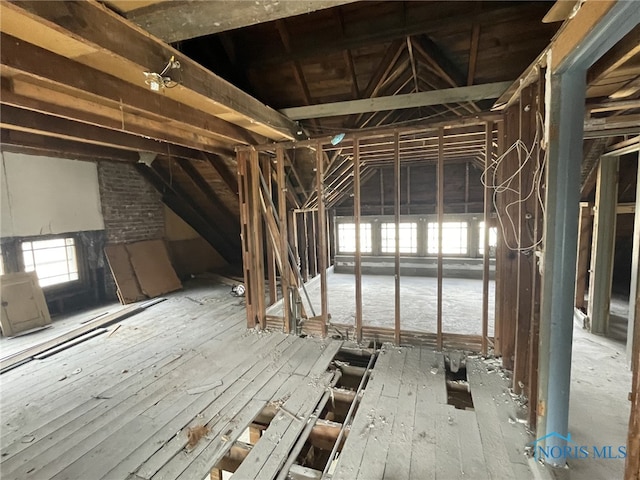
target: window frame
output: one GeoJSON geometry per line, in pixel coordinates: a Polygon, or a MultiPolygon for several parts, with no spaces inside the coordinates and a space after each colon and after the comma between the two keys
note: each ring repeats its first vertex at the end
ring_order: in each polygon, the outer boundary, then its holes
{"type": "MultiPolygon", "coordinates": [[[[58,235],[54,235],[20,238],[16,243],[16,252],[21,272],[33,271],[37,272],[35,259],[35,255],[31,254],[34,261],[34,268],[29,270],[25,260],[25,253],[29,251],[33,252],[33,243],[55,240],[65,240],[64,248],[73,247],[75,259],[75,272],[70,272],[67,268],[67,275],[75,274],[78,278],[72,278],[63,282],[41,285],[41,288],[46,291],[52,291],[65,290],[71,288],[75,288],[84,281],[85,274],[84,253],[80,239],[77,234],[62,234],[58,235]],[[31,243],[31,249],[25,250],[23,244],[31,243]],[[70,245],[66,244],[69,240],[73,243],[70,245]]],[[[51,248],[63,248],[62,244],[61,246],[51,248]]],[[[67,265],[70,260],[67,258],[67,265]]],[[[52,278],[53,276],[44,278],[52,278]]]]}
{"type": "MultiPolygon", "coordinates": [[[[355,230],[355,222],[351,221],[342,221],[336,223],[336,254],[343,255],[356,255],[355,230]],[[352,251],[347,251],[343,250],[342,242],[340,241],[341,235],[341,227],[346,225],[353,226],[354,242],[353,240],[354,250],[352,251]]],[[[374,244],[373,239],[373,222],[366,221],[364,222],[360,222],[360,251],[361,255],[373,255],[373,248],[374,244]],[[367,230],[367,226],[369,231],[368,246],[368,250],[363,249],[363,229],[367,230]]]]}

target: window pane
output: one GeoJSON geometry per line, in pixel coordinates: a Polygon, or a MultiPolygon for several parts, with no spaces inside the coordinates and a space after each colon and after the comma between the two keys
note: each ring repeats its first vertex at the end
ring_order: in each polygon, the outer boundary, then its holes
{"type": "Polygon", "coordinates": [[[56,239],[28,242],[22,242],[23,258],[23,263],[27,272],[35,270],[39,278],[39,282],[42,287],[77,280],[79,279],[75,247],[75,243],[73,238],[60,238],[56,239]]]}
{"type": "MultiPolygon", "coordinates": [[[[399,249],[400,253],[417,253],[417,223],[399,223],[399,249]]],[[[381,248],[383,253],[395,253],[395,223],[383,223],[381,226],[381,248]]]]}
{"type": "MultiPolygon", "coordinates": [[[[495,249],[497,246],[497,227],[489,227],[489,249],[490,247],[489,253],[491,256],[495,255],[495,249]]],[[[480,222],[479,227],[479,254],[484,254],[484,222],[480,222]]]]}
{"type": "MultiPolygon", "coordinates": [[[[355,253],[356,249],[355,232],[355,224],[349,223],[340,223],[338,226],[338,245],[340,253],[355,253]]],[[[372,251],[371,224],[367,223],[360,223],[360,248],[362,253],[369,253],[372,251]]]]}
{"type": "MultiPolygon", "coordinates": [[[[444,222],[442,225],[442,239],[443,243],[442,254],[467,254],[467,222],[444,222]]],[[[428,223],[428,254],[438,254],[438,223],[428,223]]]]}

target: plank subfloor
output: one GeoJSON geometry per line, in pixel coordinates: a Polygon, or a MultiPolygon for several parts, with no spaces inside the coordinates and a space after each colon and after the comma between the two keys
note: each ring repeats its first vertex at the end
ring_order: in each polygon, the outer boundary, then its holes
{"type": "MultiPolygon", "coordinates": [[[[205,478],[269,403],[281,406],[273,420],[234,475],[239,480],[276,478],[333,376],[328,368],[343,342],[245,330],[244,304],[228,294],[228,288],[208,285],[170,296],[169,300],[108,328],[109,332],[42,360],[34,360],[2,375],[0,476],[4,479],[199,480],[205,478]],[[189,437],[192,430],[202,429],[204,435],[191,442],[189,437]]],[[[331,477],[335,480],[484,479],[533,478],[521,450],[528,441],[523,425],[514,421],[516,407],[506,388],[506,380],[479,358],[467,358],[467,371],[475,410],[459,410],[448,403],[444,354],[422,347],[396,347],[385,344],[380,352],[331,477]]]]}
{"type": "MultiPolygon", "coordinates": [[[[246,330],[243,303],[229,295],[227,287],[208,285],[178,294],[138,315],[110,328],[110,332],[40,361],[32,361],[2,375],[2,426],[0,475],[4,479],[115,479],[135,478],[154,479],[202,479],[240,436],[268,402],[302,395],[296,409],[302,416],[312,410],[330,377],[326,370],[342,342],[251,331],[246,330]],[[194,444],[189,444],[189,430],[194,427],[205,427],[207,433],[194,444]]],[[[279,462],[274,459],[265,467],[277,471],[279,462]]],[[[292,445],[297,437],[293,428],[287,437],[292,445]]],[[[280,446],[281,456],[288,452],[280,446]]]]}
{"type": "Polygon", "coordinates": [[[462,410],[448,404],[445,364],[443,354],[423,347],[394,347],[384,344],[371,378],[351,426],[351,431],[338,460],[333,475],[333,480],[368,479],[400,480],[405,479],[435,479],[439,480],[476,479],[533,478],[521,449],[529,441],[523,426],[513,421],[511,410],[516,407],[509,395],[505,396],[506,382],[495,373],[491,373],[480,359],[470,358],[468,362],[469,375],[475,410],[462,410]]]}

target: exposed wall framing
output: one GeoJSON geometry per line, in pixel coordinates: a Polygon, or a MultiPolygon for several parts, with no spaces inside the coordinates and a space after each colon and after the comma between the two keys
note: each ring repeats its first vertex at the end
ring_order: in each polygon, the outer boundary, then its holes
{"type": "MultiPolygon", "coordinates": [[[[445,211],[445,172],[449,165],[461,165],[475,163],[489,177],[494,177],[496,134],[500,116],[472,118],[429,126],[379,130],[347,136],[338,142],[329,137],[305,141],[242,147],[237,151],[245,281],[247,286],[247,323],[249,327],[270,328],[326,335],[332,325],[327,280],[327,270],[330,264],[330,252],[335,252],[335,238],[331,220],[335,208],[342,200],[352,198],[351,206],[355,226],[354,283],[356,314],[352,325],[339,325],[341,331],[358,340],[388,340],[396,343],[433,343],[439,349],[450,347],[486,352],[494,340],[488,336],[489,255],[487,247],[483,262],[483,306],[481,335],[458,335],[447,332],[447,321],[442,315],[442,300],[443,254],[438,254],[439,300],[438,329],[433,332],[414,332],[402,327],[400,312],[400,271],[399,228],[404,184],[409,179],[409,166],[433,165],[437,172],[436,210],[441,238],[445,211]],[[368,327],[363,323],[362,274],[362,254],[360,250],[361,198],[363,183],[380,169],[389,167],[392,174],[391,186],[381,179],[377,185],[392,190],[393,201],[390,205],[396,227],[396,249],[393,254],[395,279],[393,328],[368,327]],[[298,206],[287,197],[286,177],[295,176],[296,164],[284,165],[283,159],[292,158],[294,150],[309,150],[315,160],[313,185],[307,185],[308,196],[298,206]],[[275,262],[275,274],[279,276],[282,295],[282,309],[269,308],[264,299],[281,299],[268,290],[277,289],[264,267],[272,257],[275,262]],[[312,305],[303,284],[317,276],[320,284],[320,303],[312,305]],[[265,182],[263,176],[274,168],[277,174],[265,182]],[[293,226],[286,234],[289,217],[293,226]],[[401,175],[406,165],[407,177],[401,175]]],[[[487,183],[480,191],[487,195],[478,211],[489,225],[493,208],[491,184],[487,183]]],[[[465,200],[469,197],[469,185],[463,185],[465,200]]],[[[488,232],[485,239],[488,246],[488,232]]]]}

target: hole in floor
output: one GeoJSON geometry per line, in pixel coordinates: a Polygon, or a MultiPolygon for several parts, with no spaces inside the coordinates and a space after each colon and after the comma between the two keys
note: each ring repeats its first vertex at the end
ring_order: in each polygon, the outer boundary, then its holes
{"type": "Polygon", "coordinates": [[[473,401],[467,376],[467,372],[464,355],[458,354],[452,354],[445,357],[446,377],[446,383],[448,404],[453,406],[458,409],[467,410],[474,410],[473,401]]]}
{"type": "MultiPolygon", "coordinates": [[[[320,478],[326,465],[340,453],[349,433],[350,424],[356,413],[359,402],[368,380],[365,376],[369,365],[372,369],[375,362],[374,353],[366,350],[341,349],[334,358],[328,370],[338,371],[340,376],[337,382],[327,390],[329,394],[318,404],[311,419],[313,423],[298,439],[289,455],[287,479],[320,478]],[[340,443],[335,448],[338,438],[340,443]],[[357,393],[360,387],[361,393],[357,393]]],[[[233,474],[251,452],[271,423],[281,407],[277,401],[268,404],[237,439],[223,458],[212,469],[208,478],[212,480],[223,480],[234,479],[233,474]]]]}

